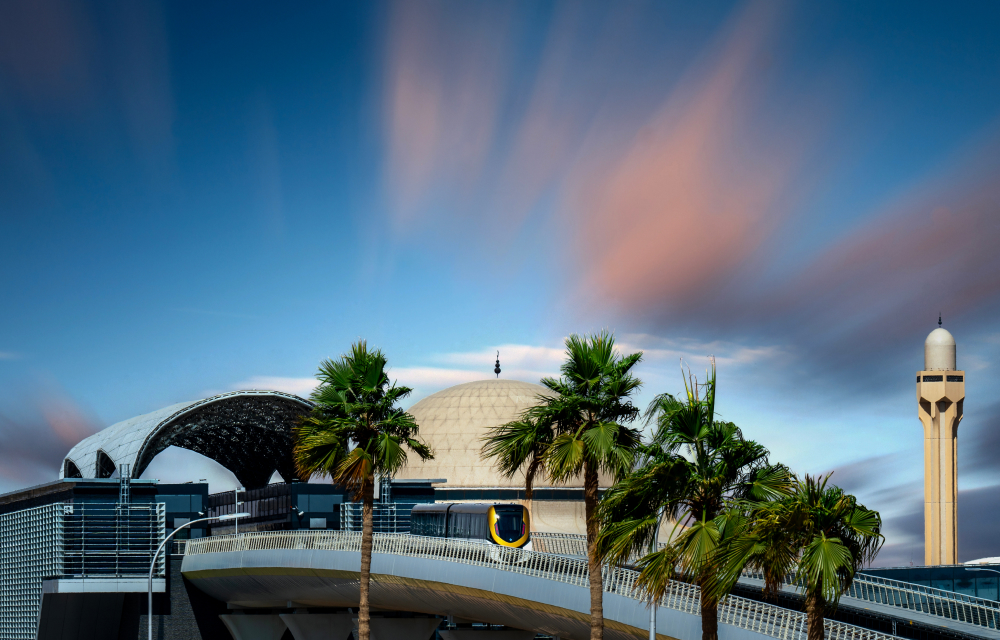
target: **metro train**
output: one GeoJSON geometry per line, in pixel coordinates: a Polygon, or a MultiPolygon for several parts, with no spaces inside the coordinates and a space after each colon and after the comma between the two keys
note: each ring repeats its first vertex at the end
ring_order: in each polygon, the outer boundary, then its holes
{"type": "Polygon", "coordinates": [[[414,505],[411,514],[410,535],[480,540],[507,547],[531,549],[529,513],[524,506],[516,504],[480,503],[435,503],[414,505]]]}

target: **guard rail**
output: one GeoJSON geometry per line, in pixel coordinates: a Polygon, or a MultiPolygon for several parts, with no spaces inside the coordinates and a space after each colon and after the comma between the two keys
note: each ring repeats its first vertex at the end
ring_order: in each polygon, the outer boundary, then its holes
{"type": "MultiPolygon", "coordinates": [[[[955,621],[996,629],[1000,620],[1000,603],[993,601],[930,587],[859,573],[843,596],[861,600],[914,611],[955,621]]],[[[586,540],[584,535],[536,532],[532,534],[532,546],[537,551],[564,555],[586,557],[586,540]]],[[[743,573],[744,578],[763,580],[763,574],[748,570],[743,573]]],[[[785,579],[785,586],[799,589],[793,574],[785,579]]]]}
{"type": "MultiPolygon", "coordinates": [[[[433,559],[498,569],[587,588],[588,584],[587,562],[581,559],[537,551],[503,547],[474,541],[415,536],[404,534],[374,534],[373,553],[433,559]]],[[[328,550],[360,553],[361,533],[337,531],[288,531],[284,532],[258,532],[193,539],[185,547],[185,554],[226,553],[260,550],[328,550]]],[[[805,614],[764,603],[729,595],[719,606],[719,622],[784,640],[802,640],[806,639],[807,623],[805,614]]],[[[696,615],[700,614],[700,592],[698,586],[672,581],[658,606],[696,615]]],[[[636,586],[637,572],[627,569],[603,567],[603,591],[644,602],[648,600],[636,586]]],[[[892,640],[894,636],[826,619],[826,640],[892,640]]]]}

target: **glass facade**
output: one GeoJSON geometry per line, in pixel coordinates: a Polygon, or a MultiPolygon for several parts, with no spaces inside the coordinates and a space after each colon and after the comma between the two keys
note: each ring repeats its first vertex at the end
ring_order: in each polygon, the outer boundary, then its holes
{"type": "MultiPolygon", "coordinates": [[[[300,483],[277,483],[257,489],[239,491],[239,505],[235,491],[222,492],[206,496],[208,515],[218,516],[239,512],[250,513],[249,517],[240,519],[238,525],[240,531],[260,531],[293,530],[307,528],[321,520],[327,523],[323,528],[336,529],[341,517],[341,506],[344,500],[344,491],[335,485],[300,483]]],[[[235,526],[230,522],[211,524],[211,535],[219,535],[234,532],[235,526]]]]}
{"type": "Polygon", "coordinates": [[[1000,565],[947,565],[931,567],[911,567],[873,568],[865,569],[863,573],[874,576],[916,584],[995,601],[1000,601],[1000,593],[998,593],[998,579],[1000,575],[992,571],[1000,571],[1000,565]],[[980,571],[976,569],[988,569],[991,571],[980,571]]]}

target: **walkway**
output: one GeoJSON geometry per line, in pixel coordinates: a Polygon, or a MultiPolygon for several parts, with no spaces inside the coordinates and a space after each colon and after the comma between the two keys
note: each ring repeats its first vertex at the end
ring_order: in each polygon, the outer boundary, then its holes
{"type": "MultiPolygon", "coordinates": [[[[470,541],[420,537],[398,534],[376,534],[373,551],[371,604],[376,609],[444,615],[527,630],[573,640],[589,638],[589,595],[585,560],[548,553],[505,548],[470,541]]],[[[235,608],[252,610],[358,606],[359,532],[300,531],[217,536],[195,540],[187,544],[181,572],[198,588],[235,608]]],[[[754,601],[730,596],[720,607],[720,640],[805,640],[805,614],[754,601]]],[[[631,570],[613,569],[604,572],[606,638],[616,640],[648,637],[648,603],[639,598],[634,586],[637,574],[631,570]]],[[[659,639],[700,640],[699,593],[696,586],[674,582],[656,612],[659,639]]],[[[890,640],[892,636],[827,620],[828,640],[890,640]]],[[[291,629],[297,640],[313,640],[316,636],[291,629]]]]}

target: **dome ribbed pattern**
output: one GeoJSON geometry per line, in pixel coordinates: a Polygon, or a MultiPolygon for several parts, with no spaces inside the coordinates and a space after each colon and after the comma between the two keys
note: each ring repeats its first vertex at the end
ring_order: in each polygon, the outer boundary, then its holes
{"type": "MultiPolygon", "coordinates": [[[[410,454],[408,463],[395,477],[402,479],[447,478],[447,487],[524,487],[524,480],[521,474],[509,479],[500,477],[493,467],[492,462],[481,460],[482,438],[491,427],[516,420],[525,409],[537,404],[537,395],[552,393],[540,385],[513,380],[491,379],[456,385],[424,398],[412,406],[409,411],[420,425],[419,435],[434,451],[435,459],[424,462],[410,454]]],[[[542,480],[535,486],[550,486],[542,480]]]]}

